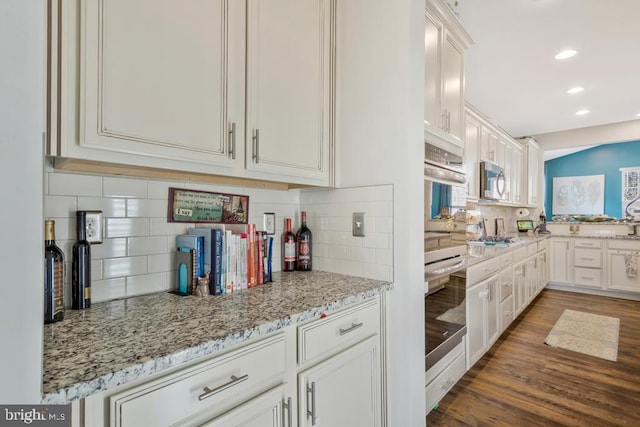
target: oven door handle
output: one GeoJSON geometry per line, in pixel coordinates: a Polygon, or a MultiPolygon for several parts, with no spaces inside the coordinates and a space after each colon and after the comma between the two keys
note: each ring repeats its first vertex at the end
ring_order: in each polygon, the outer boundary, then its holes
{"type": "Polygon", "coordinates": [[[441,267],[430,270],[425,270],[425,281],[432,280],[445,275],[450,274],[459,270],[465,267],[468,259],[464,258],[458,262],[454,264],[441,267]]]}
{"type": "Polygon", "coordinates": [[[440,182],[444,182],[448,183],[452,185],[456,185],[461,186],[466,184],[466,179],[465,175],[444,169],[425,164],[424,170],[424,174],[425,180],[434,179],[440,182]]]}

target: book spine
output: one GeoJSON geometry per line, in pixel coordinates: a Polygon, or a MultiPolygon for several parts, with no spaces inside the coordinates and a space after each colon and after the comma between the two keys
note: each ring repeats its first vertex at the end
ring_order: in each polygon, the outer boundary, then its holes
{"type": "Polygon", "coordinates": [[[229,293],[233,292],[236,273],[236,260],[235,237],[230,230],[226,232],[227,242],[226,248],[227,252],[227,278],[225,288],[225,292],[229,293]]]}
{"type": "Polygon", "coordinates": [[[259,285],[264,283],[264,275],[265,271],[264,268],[264,242],[265,244],[264,237],[265,237],[264,232],[258,231],[256,235],[257,257],[258,264],[257,265],[257,284],[259,285]]]}
{"type": "Polygon", "coordinates": [[[191,249],[190,251],[191,271],[192,274],[191,279],[191,292],[189,292],[193,295],[196,295],[196,289],[198,284],[197,263],[197,254],[196,249],[191,249]]]}
{"type": "Polygon", "coordinates": [[[247,289],[248,285],[248,239],[246,234],[241,234],[239,237],[239,248],[238,246],[239,267],[240,277],[238,289],[247,289]]]}
{"type": "Polygon", "coordinates": [[[212,295],[220,295],[222,292],[223,261],[223,237],[222,230],[218,229],[212,229],[213,235],[212,237],[213,243],[212,249],[213,253],[213,262],[210,287],[212,295]]]}

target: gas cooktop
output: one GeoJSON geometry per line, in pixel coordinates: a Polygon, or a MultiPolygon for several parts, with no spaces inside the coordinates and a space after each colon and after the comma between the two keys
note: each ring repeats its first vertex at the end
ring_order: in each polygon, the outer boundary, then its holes
{"type": "Polygon", "coordinates": [[[507,245],[514,242],[514,237],[490,236],[484,236],[476,240],[469,240],[468,243],[473,244],[495,245],[498,244],[503,245],[507,245]]]}

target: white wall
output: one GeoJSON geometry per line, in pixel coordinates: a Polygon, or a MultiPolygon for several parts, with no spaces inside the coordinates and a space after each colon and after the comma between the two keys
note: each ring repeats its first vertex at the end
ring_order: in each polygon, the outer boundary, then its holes
{"type": "Polygon", "coordinates": [[[42,210],[43,150],[42,140],[44,105],[44,1],[4,0],[0,2],[0,112],[0,180],[2,199],[0,225],[3,247],[0,262],[2,277],[0,284],[0,340],[1,344],[0,383],[0,403],[35,403],[40,401],[43,307],[43,214],[42,210]]]}
{"type": "Polygon", "coordinates": [[[535,138],[543,151],[565,148],[597,145],[602,144],[623,142],[640,140],[640,120],[629,121],[617,123],[556,132],[538,135],[535,138]]]}
{"type": "Polygon", "coordinates": [[[389,296],[388,337],[388,383],[389,426],[412,426],[425,425],[424,376],[424,314],[422,253],[423,249],[423,142],[424,2],[416,0],[350,0],[338,2],[337,115],[337,184],[342,187],[349,186],[388,184],[393,185],[394,213],[394,289],[389,296]]]}

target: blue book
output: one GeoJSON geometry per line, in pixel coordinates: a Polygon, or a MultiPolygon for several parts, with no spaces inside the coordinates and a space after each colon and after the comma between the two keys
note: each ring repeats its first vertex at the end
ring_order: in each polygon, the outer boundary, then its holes
{"type": "Polygon", "coordinates": [[[219,295],[223,293],[224,273],[224,233],[222,229],[214,228],[212,231],[212,237],[213,241],[212,246],[212,261],[210,292],[214,295],[219,295]]]}
{"type": "Polygon", "coordinates": [[[176,236],[176,246],[178,250],[183,249],[196,250],[196,271],[197,277],[205,277],[205,265],[206,261],[205,250],[205,237],[198,235],[180,235],[176,236]]]}

